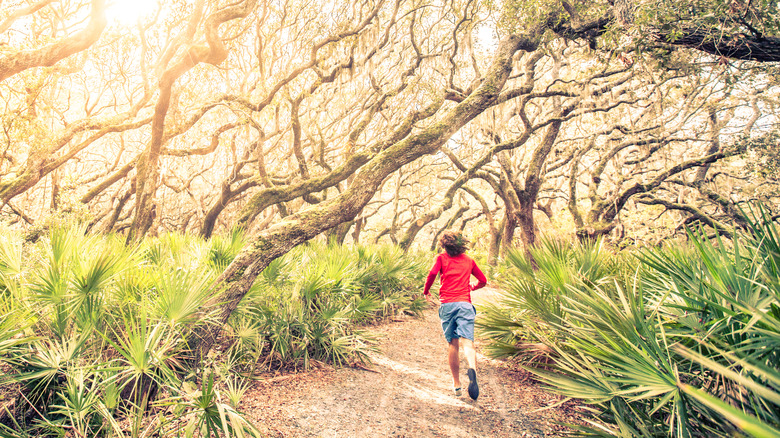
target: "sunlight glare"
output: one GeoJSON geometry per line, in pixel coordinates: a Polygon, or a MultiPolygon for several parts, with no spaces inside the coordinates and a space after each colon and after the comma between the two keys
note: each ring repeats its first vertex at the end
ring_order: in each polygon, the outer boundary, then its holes
{"type": "Polygon", "coordinates": [[[106,12],[109,21],[117,23],[122,26],[131,26],[135,24],[141,19],[154,14],[158,7],[158,0],[113,0],[109,2],[106,12]]]}

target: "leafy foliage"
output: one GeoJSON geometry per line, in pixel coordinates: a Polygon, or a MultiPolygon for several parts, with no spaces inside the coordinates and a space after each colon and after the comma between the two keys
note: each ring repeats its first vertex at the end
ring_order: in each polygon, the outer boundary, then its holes
{"type": "MultiPolygon", "coordinates": [[[[620,275],[620,269],[596,269],[600,274],[586,280],[584,275],[568,275],[576,263],[554,256],[557,276],[549,276],[550,268],[540,266],[539,273],[525,272],[512,281],[503,307],[489,308],[483,326],[494,343],[493,353],[530,356],[526,345],[534,341],[544,347],[544,361],[528,362],[530,370],[554,391],[567,397],[579,399],[598,408],[590,426],[577,428],[584,436],[777,436],[780,432],[780,403],[778,379],[780,372],[780,290],[778,286],[778,229],[760,209],[751,222],[749,231],[730,241],[710,239],[699,233],[689,231],[689,244],[644,249],[636,257],[618,254],[611,257],[628,266],[640,262],[633,276],[620,275]],[[528,290],[545,290],[546,294],[533,294],[528,290]]],[[[537,250],[547,255],[562,253],[549,247],[537,250]]],[[[571,252],[588,253],[579,247],[571,252]]]]}
{"type": "Polygon", "coordinates": [[[639,9],[647,23],[658,23],[671,29],[683,27],[721,29],[723,37],[741,33],[760,37],[774,35],[780,33],[780,13],[777,2],[766,0],[744,2],[740,1],[720,0],[698,0],[694,1],[664,0],[651,5],[647,5],[639,9]]]}
{"type": "Polygon", "coordinates": [[[780,181],[780,131],[775,130],[754,138],[746,138],[741,140],[744,144],[743,148],[747,151],[742,155],[747,159],[746,170],[757,177],[765,178],[774,182],[780,181]]]}
{"type": "Polygon", "coordinates": [[[263,367],[307,367],[319,361],[342,365],[363,360],[372,343],[357,327],[406,312],[414,315],[422,309],[422,300],[413,297],[425,274],[419,259],[389,247],[362,247],[353,249],[311,243],[274,262],[265,270],[230,322],[227,354],[215,356],[203,371],[190,369],[188,339],[198,325],[216,323],[211,314],[211,283],[234,258],[246,243],[243,233],[235,232],[206,241],[187,235],[168,234],[128,247],[117,237],[88,235],[83,227],[54,228],[34,242],[25,245],[12,232],[0,229],[0,359],[8,373],[0,377],[0,384],[19,387],[13,428],[0,427],[2,436],[62,436],[71,433],[81,436],[143,435],[152,432],[182,436],[255,436],[258,432],[238,410],[240,399],[248,387],[247,380],[235,372],[253,373],[263,367]]]}
{"type": "Polygon", "coordinates": [[[402,313],[417,314],[424,308],[424,300],[415,296],[425,274],[423,264],[413,256],[406,256],[400,249],[393,247],[358,247],[354,251],[334,245],[310,243],[273,262],[263,273],[260,278],[241,303],[230,323],[234,330],[234,350],[242,357],[252,361],[261,356],[265,357],[265,364],[272,367],[309,367],[315,362],[330,362],[341,365],[365,360],[365,354],[370,348],[370,341],[355,327],[402,313]]]}
{"type": "Polygon", "coordinates": [[[544,360],[549,350],[548,344],[558,344],[555,326],[568,318],[569,310],[566,305],[572,293],[570,287],[574,285],[588,289],[598,286],[609,286],[610,278],[615,275],[623,276],[632,269],[630,261],[624,258],[612,259],[601,241],[572,245],[558,240],[544,240],[530,250],[537,267],[527,258],[523,250],[511,251],[502,267],[500,276],[505,279],[502,285],[505,295],[500,302],[486,305],[481,311],[481,318],[477,320],[477,326],[490,341],[488,351],[495,356],[519,355],[527,360],[544,360]]]}

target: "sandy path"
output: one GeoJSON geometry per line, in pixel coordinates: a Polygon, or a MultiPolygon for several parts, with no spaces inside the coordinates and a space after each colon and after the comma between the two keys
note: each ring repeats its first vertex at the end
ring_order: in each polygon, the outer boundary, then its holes
{"type": "MultiPolygon", "coordinates": [[[[246,395],[242,408],[256,423],[259,428],[271,436],[310,437],[373,437],[396,436],[421,437],[559,437],[561,428],[553,422],[569,420],[570,410],[565,408],[541,409],[559,400],[525,380],[526,375],[509,370],[502,362],[478,356],[479,400],[473,402],[466,393],[461,397],[454,397],[445,357],[446,348],[436,310],[428,310],[422,318],[414,318],[373,328],[371,332],[379,338],[381,353],[371,354],[373,372],[357,369],[323,369],[297,375],[288,379],[257,383],[246,395]]],[[[461,382],[467,382],[465,362],[462,358],[461,382]]],[[[483,297],[493,292],[487,290],[483,297]]]]}

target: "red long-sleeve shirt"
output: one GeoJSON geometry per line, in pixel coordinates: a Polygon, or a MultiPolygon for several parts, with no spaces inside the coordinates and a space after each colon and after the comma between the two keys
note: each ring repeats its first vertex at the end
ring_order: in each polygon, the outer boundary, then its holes
{"type": "Polygon", "coordinates": [[[431,287],[437,275],[441,272],[441,285],[439,295],[441,303],[463,301],[471,303],[470,291],[485,287],[487,279],[475,262],[471,258],[464,254],[458,256],[452,257],[445,253],[437,255],[435,263],[428,275],[423,293],[428,296],[431,287]],[[470,285],[470,276],[472,275],[477,278],[478,282],[473,288],[470,285]]]}

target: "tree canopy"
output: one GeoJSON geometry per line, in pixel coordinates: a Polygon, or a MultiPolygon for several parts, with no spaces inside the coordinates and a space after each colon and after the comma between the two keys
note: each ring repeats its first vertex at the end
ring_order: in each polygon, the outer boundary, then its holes
{"type": "MultiPolygon", "coordinates": [[[[236,227],[250,229],[251,241],[211,287],[225,322],[265,266],[297,245],[324,233],[338,241],[388,238],[403,247],[429,246],[443,227],[470,227],[493,261],[518,241],[530,249],[540,230],[566,231],[585,239],[611,234],[620,238],[661,238],[698,223],[724,236],[745,223],[740,204],[757,199],[776,206],[776,148],[779,52],[777,3],[768,1],[627,2],[621,1],[457,1],[444,4],[421,0],[307,1],[195,1],[147,2],[131,18],[122,2],[45,0],[3,3],[0,12],[0,88],[2,92],[0,163],[0,215],[7,223],[25,223],[30,235],[63,220],[78,220],[95,232],[122,233],[128,242],[171,230],[196,232],[204,236],[236,227]]],[[[216,331],[200,333],[200,355],[208,351],[216,331]]]]}

